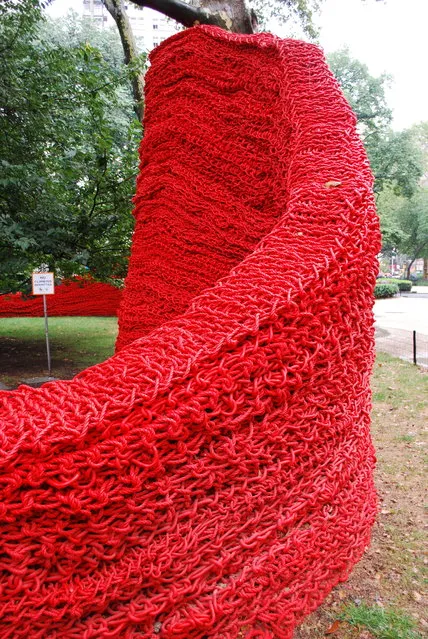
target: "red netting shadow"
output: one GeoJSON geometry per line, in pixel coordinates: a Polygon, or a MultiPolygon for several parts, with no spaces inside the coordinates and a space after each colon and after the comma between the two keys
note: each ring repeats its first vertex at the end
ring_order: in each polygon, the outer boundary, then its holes
{"type": "Polygon", "coordinates": [[[1,496],[3,586],[0,597],[3,637],[61,638],[128,637],[183,639],[290,638],[296,624],[322,601],[333,586],[346,577],[368,543],[377,507],[373,478],[374,454],[370,438],[370,375],[373,359],[372,295],[380,246],[369,165],[355,130],[355,119],[316,46],[266,35],[236,36],[207,26],[178,33],[154,51],[148,78],[142,169],[136,197],[136,226],[129,274],[120,314],[119,352],[113,358],[78,375],[75,379],[1,394],[1,496]]]}

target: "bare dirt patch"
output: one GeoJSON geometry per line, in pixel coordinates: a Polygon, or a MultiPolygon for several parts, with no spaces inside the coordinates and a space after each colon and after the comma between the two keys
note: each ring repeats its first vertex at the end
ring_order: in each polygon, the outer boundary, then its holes
{"type": "MultiPolygon", "coordinates": [[[[49,319],[50,348],[52,360],[52,375],[59,379],[70,379],[83,369],[103,361],[113,354],[117,328],[116,318],[94,317],[55,317],[49,319]]],[[[45,336],[43,318],[1,318],[0,323],[0,382],[2,386],[11,389],[15,388],[27,378],[42,377],[48,374],[45,336]]]]}
{"type": "MultiPolygon", "coordinates": [[[[0,337],[0,351],[2,378],[5,385],[11,388],[15,387],[24,379],[42,375],[47,375],[47,364],[46,345],[39,340],[29,340],[24,342],[10,337],[0,337]]],[[[52,359],[52,368],[56,377],[63,379],[70,379],[78,373],[80,368],[69,355],[69,351],[66,346],[56,345],[55,352],[52,359]]]]}

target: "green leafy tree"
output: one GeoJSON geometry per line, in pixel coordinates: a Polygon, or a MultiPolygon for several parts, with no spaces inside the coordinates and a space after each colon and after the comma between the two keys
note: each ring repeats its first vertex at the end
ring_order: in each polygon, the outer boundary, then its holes
{"type": "Polygon", "coordinates": [[[428,190],[420,188],[411,198],[398,196],[391,187],[386,187],[377,197],[377,206],[380,218],[383,241],[383,253],[388,256],[395,248],[403,255],[408,256],[407,267],[407,277],[409,277],[411,268],[417,258],[428,258],[428,190]]]}
{"type": "Polygon", "coordinates": [[[0,268],[0,291],[25,290],[31,271],[41,263],[46,263],[59,274],[66,276],[90,271],[97,279],[107,279],[112,276],[122,277],[126,271],[132,229],[131,202],[138,165],[137,151],[141,128],[134,112],[128,72],[122,61],[123,54],[117,34],[103,35],[102,42],[98,33],[75,18],[53,24],[42,20],[39,3],[29,0],[18,3],[10,2],[1,9],[0,46],[3,58],[0,92],[2,106],[0,122],[1,147],[0,268]]]}
{"type": "Polygon", "coordinates": [[[407,200],[402,196],[397,195],[392,187],[387,185],[377,196],[377,210],[379,215],[382,235],[382,250],[384,254],[388,255],[404,243],[406,239],[406,233],[401,226],[398,213],[406,202],[407,200]]]}
{"type": "Polygon", "coordinates": [[[422,158],[423,169],[422,184],[424,187],[428,187],[428,121],[425,121],[413,126],[409,131],[413,142],[418,148],[422,158]]]}
{"type": "Polygon", "coordinates": [[[413,139],[410,131],[395,132],[390,129],[384,132],[379,132],[366,142],[366,146],[375,178],[375,191],[378,193],[388,185],[392,186],[397,195],[403,195],[408,198],[413,196],[418,190],[423,172],[423,158],[420,150],[413,139]]]}
{"type": "Polygon", "coordinates": [[[400,227],[403,233],[403,239],[397,244],[400,251],[409,256],[409,260],[407,268],[407,277],[410,277],[411,268],[416,259],[421,258],[428,258],[428,190],[422,188],[416,195],[409,200],[405,200],[402,205],[398,210],[396,216],[400,227]]]}
{"type": "Polygon", "coordinates": [[[376,78],[371,76],[366,65],[350,57],[349,50],[345,49],[327,56],[329,63],[358,119],[358,127],[367,151],[375,178],[375,190],[378,194],[386,187],[392,187],[397,195],[411,196],[417,191],[423,171],[423,157],[420,149],[415,141],[415,136],[411,131],[395,132],[390,128],[392,113],[387,103],[385,92],[390,78],[386,74],[376,78]]]}

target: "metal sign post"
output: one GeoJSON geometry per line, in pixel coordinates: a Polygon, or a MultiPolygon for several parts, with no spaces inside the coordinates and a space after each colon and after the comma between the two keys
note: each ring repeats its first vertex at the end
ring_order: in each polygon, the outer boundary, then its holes
{"type": "Polygon", "coordinates": [[[47,300],[46,296],[49,295],[54,294],[54,274],[51,272],[34,272],[32,275],[32,291],[33,295],[43,295],[43,303],[45,326],[46,348],[47,352],[48,372],[49,378],[51,375],[51,360],[49,338],[48,323],[47,300]]]}
{"type": "Polygon", "coordinates": [[[47,303],[46,296],[44,293],[43,298],[43,305],[44,311],[45,327],[46,347],[47,351],[48,371],[49,378],[51,375],[51,363],[50,346],[49,341],[48,322],[47,303]]]}

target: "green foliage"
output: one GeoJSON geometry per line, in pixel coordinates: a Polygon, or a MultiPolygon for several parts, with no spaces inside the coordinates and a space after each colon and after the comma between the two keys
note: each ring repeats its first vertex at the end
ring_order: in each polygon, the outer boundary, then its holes
{"type": "Polygon", "coordinates": [[[415,143],[410,131],[395,132],[389,129],[385,131],[379,131],[368,137],[365,142],[371,165],[375,178],[375,191],[378,193],[387,186],[391,186],[396,194],[409,198],[417,192],[423,172],[423,158],[420,150],[415,143]]]}
{"type": "Polygon", "coordinates": [[[390,279],[383,278],[377,280],[377,283],[393,283],[397,285],[400,292],[407,292],[411,291],[412,286],[412,282],[410,280],[390,279]]]}
{"type": "Polygon", "coordinates": [[[421,635],[415,631],[415,623],[410,617],[398,610],[391,609],[387,610],[378,606],[370,607],[364,604],[357,606],[352,604],[347,606],[341,618],[354,626],[367,628],[373,636],[379,639],[421,639],[421,635]]]}
{"type": "Polygon", "coordinates": [[[406,232],[402,228],[399,222],[398,212],[407,200],[402,196],[398,196],[391,185],[387,184],[377,195],[376,201],[377,209],[380,219],[380,223],[382,235],[382,242],[383,250],[387,253],[399,246],[406,240],[406,232]]]}
{"type": "Polygon", "coordinates": [[[377,197],[377,207],[380,218],[381,227],[383,238],[383,250],[387,253],[394,248],[399,250],[403,254],[409,256],[410,266],[418,257],[428,257],[428,190],[419,188],[413,196],[409,198],[396,195],[392,187],[386,186],[377,197]]]}
{"type": "Polygon", "coordinates": [[[415,196],[408,200],[404,201],[396,213],[398,223],[403,233],[404,237],[398,246],[401,251],[411,257],[413,262],[416,258],[423,257],[428,257],[428,190],[421,190],[415,196]]]}
{"type": "Polygon", "coordinates": [[[428,121],[425,121],[413,126],[409,131],[413,142],[418,148],[422,156],[424,176],[423,174],[423,185],[428,188],[428,121]]]}
{"type": "Polygon", "coordinates": [[[333,73],[341,85],[343,91],[358,119],[358,128],[367,151],[375,178],[375,192],[379,193],[389,186],[397,196],[411,197],[417,190],[424,169],[422,152],[416,141],[416,134],[411,131],[395,132],[390,129],[392,114],[386,99],[386,88],[391,78],[384,74],[376,78],[370,75],[368,67],[359,61],[351,57],[347,48],[328,56],[328,61],[333,73]]]}
{"type": "Polygon", "coordinates": [[[20,3],[11,2],[4,13],[0,29],[0,47],[3,52],[3,65],[0,83],[0,98],[3,106],[1,119],[0,240],[0,291],[25,290],[31,271],[42,263],[64,276],[90,271],[95,278],[104,280],[112,276],[122,277],[126,271],[132,229],[131,202],[138,165],[137,150],[142,128],[134,116],[128,69],[123,65],[120,41],[115,33],[102,34],[71,15],[64,21],[44,21],[36,1],[24,0],[20,3]]]}
{"type": "Polygon", "coordinates": [[[367,65],[350,57],[349,49],[345,48],[328,55],[328,63],[334,75],[339,82],[346,97],[357,117],[363,138],[366,138],[370,133],[389,127],[392,117],[392,112],[387,103],[385,92],[387,85],[391,80],[390,76],[383,74],[377,78],[370,75],[367,65]]]}
{"type": "Polygon", "coordinates": [[[288,26],[293,25],[298,26],[308,36],[313,39],[316,38],[318,32],[314,24],[314,14],[319,11],[320,7],[324,0],[250,0],[249,5],[255,12],[259,21],[259,25],[263,27],[268,21],[274,19],[278,22],[283,23],[287,22],[288,26]]]}
{"type": "Polygon", "coordinates": [[[375,285],[374,294],[376,299],[387,298],[392,297],[399,293],[399,288],[395,281],[380,281],[378,280],[375,285]]]}

